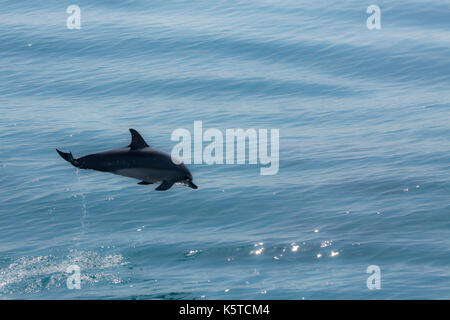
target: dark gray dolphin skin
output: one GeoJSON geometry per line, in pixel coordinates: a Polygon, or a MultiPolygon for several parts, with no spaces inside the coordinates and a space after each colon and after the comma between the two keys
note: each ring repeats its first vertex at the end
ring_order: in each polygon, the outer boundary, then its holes
{"type": "Polygon", "coordinates": [[[74,166],[81,169],[90,169],[99,171],[112,173],[141,180],[138,184],[143,185],[147,185],[155,183],[161,183],[155,190],[162,191],[170,189],[175,183],[186,185],[193,189],[199,188],[192,182],[193,177],[188,169],[183,163],[177,164],[173,163],[170,155],[150,148],[140,134],[135,129],[129,129],[131,134],[132,139],[131,144],[126,147],[89,155],[76,159],[72,155],[72,153],[66,153],[56,149],[59,155],[74,166]]]}

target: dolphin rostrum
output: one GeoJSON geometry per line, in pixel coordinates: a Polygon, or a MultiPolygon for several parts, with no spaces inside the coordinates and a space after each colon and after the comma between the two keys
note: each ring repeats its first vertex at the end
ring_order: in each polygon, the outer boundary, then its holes
{"type": "Polygon", "coordinates": [[[155,190],[164,191],[169,189],[176,183],[186,185],[193,189],[199,188],[192,182],[193,178],[189,170],[183,163],[175,164],[172,160],[170,155],[150,148],[140,134],[135,129],[129,129],[131,134],[132,139],[131,144],[126,147],[89,155],[76,159],[72,155],[72,153],[66,153],[56,149],[59,155],[74,166],[81,169],[91,169],[104,172],[108,172],[141,180],[138,185],[147,185],[155,183],[161,183],[155,190]]]}

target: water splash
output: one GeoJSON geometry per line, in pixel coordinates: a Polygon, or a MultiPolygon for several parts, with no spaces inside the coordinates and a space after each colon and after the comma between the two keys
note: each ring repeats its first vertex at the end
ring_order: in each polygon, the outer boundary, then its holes
{"type": "MultiPolygon", "coordinates": [[[[86,200],[84,192],[80,192],[81,199],[82,203],[81,210],[82,214],[80,219],[81,231],[81,235],[84,235],[85,233],[85,223],[87,216],[88,212],[87,209],[86,200]]],[[[81,182],[78,168],[76,168],[76,174],[79,187],[81,184],[81,182]]]]}
{"type": "Polygon", "coordinates": [[[17,292],[33,293],[59,287],[64,286],[68,275],[66,271],[69,266],[76,265],[80,267],[82,285],[97,283],[103,281],[116,284],[123,282],[118,280],[117,274],[110,274],[110,272],[103,272],[109,269],[114,269],[128,264],[120,254],[110,254],[102,255],[95,251],[85,251],[71,250],[70,253],[62,257],[52,255],[48,255],[33,257],[24,256],[16,259],[4,267],[0,268],[0,293],[5,294],[11,294],[17,292]]]}

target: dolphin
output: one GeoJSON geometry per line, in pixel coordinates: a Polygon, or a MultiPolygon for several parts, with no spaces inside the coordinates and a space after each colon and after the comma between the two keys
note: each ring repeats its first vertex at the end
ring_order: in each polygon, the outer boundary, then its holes
{"type": "Polygon", "coordinates": [[[175,164],[169,154],[150,148],[140,134],[135,129],[129,129],[131,136],[131,143],[127,147],[89,155],[76,159],[73,157],[72,153],[66,153],[56,149],[59,155],[74,166],[81,169],[89,169],[111,173],[140,180],[139,185],[147,185],[157,183],[161,183],[155,190],[162,191],[170,189],[175,183],[185,185],[193,189],[199,188],[194,184],[192,175],[188,169],[183,163],[175,164]]]}

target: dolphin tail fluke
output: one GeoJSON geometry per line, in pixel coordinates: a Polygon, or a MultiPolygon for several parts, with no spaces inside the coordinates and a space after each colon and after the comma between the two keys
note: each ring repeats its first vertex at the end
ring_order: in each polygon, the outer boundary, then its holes
{"type": "Polygon", "coordinates": [[[65,160],[72,164],[73,166],[78,167],[79,165],[76,159],[74,159],[72,153],[66,153],[61,151],[57,149],[56,150],[61,157],[65,160]]]}

